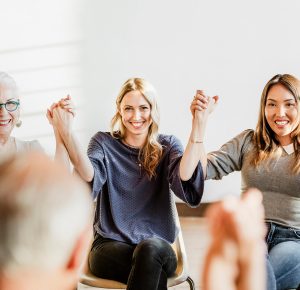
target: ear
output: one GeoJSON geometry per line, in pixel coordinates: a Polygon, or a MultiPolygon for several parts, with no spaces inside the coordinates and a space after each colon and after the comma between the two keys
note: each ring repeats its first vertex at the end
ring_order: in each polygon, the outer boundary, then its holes
{"type": "Polygon", "coordinates": [[[84,259],[88,253],[91,240],[92,240],[92,234],[91,225],[87,226],[85,230],[82,232],[77,240],[72,252],[69,260],[66,266],[66,270],[69,271],[73,271],[77,273],[82,264],[84,259]]]}

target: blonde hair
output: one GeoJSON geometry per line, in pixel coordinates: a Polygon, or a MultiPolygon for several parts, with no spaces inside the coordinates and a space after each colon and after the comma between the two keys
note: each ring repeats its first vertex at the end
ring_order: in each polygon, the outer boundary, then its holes
{"type": "Polygon", "coordinates": [[[158,136],[159,120],[160,119],[158,107],[156,99],[157,97],[156,92],[154,88],[150,83],[145,80],[141,78],[129,78],[123,85],[120,92],[117,97],[116,102],[116,113],[113,117],[111,121],[111,135],[116,138],[121,139],[125,138],[126,130],[125,126],[122,122],[122,118],[120,112],[120,106],[124,96],[129,92],[134,91],[139,91],[145,98],[150,105],[152,122],[149,128],[145,145],[141,149],[139,153],[139,159],[144,169],[147,173],[150,179],[156,176],[156,168],[159,162],[162,155],[162,148],[161,144],[157,141],[158,136]]]}
{"type": "Polygon", "coordinates": [[[280,144],[276,137],[276,135],[269,125],[266,118],[265,114],[265,110],[267,98],[269,92],[271,88],[275,85],[280,85],[287,89],[294,97],[297,104],[298,110],[298,123],[296,127],[291,134],[291,137],[293,142],[295,154],[295,160],[292,166],[292,171],[297,175],[300,171],[300,118],[299,114],[300,110],[300,81],[295,77],[291,75],[287,74],[279,74],[271,78],[265,86],[261,96],[259,117],[255,132],[253,138],[255,149],[252,164],[257,167],[261,162],[270,158],[278,157],[278,155],[281,151],[280,148],[280,144]]]}

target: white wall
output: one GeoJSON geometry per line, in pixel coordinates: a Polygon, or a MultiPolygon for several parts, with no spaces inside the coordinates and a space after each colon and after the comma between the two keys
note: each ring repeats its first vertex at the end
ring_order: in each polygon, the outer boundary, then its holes
{"type": "MultiPolygon", "coordinates": [[[[73,95],[79,108],[79,114],[83,102],[81,94],[82,81],[80,60],[82,36],[81,23],[81,8],[82,0],[53,0],[49,1],[25,0],[11,0],[2,3],[0,11],[0,71],[6,71],[14,77],[20,89],[22,127],[14,130],[13,135],[23,139],[38,139],[44,148],[52,156],[54,152],[54,139],[52,129],[45,116],[46,110],[51,104],[67,94],[73,95]]],[[[82,117],[75,124],[76,131],[81,134],[83,130],[82,117]]]]}
{"type": "MultiPolygon", "coordinates": [[[[206,150],[215,149],[245,128],[253,128],[256,123],[260,92],[267,80],[276,73],[288,72],[300,77],[299,0],[228,1],[180,0],[39,0],[12,0],[2,3],[0,11],[0,70],[10,72],[19,84],[22,98],[22,112],[23,126],[15,131],[16,136],[26,139],[38,138],[49,154],[54,153],[54,140],[51,128],[44,116],[46,109],[54,101],[68,93],[72,94],[79,109],[75,127],[85,147],[90,136],[98,130],[107,130],[114,111],[114,100],[121,85],[128,77],[143,76],[153,83],[161,97],[160,102],[162,120],[161,132],[177,135],[185,145],[188,138],[191,121],[189,104],[197,88],[207,89],[209,94],[220,94],[220,104],[211,117],[206,136],[206,150]],[[83,71],[80,63],[81,57],[80,46],[84,46],[83,71]],[[82,95],[82,78],[87,86],[82,95]],[[81,27],[83,19],[84,23],[83,34],[81,27]]],[[[206,199],[213,199],[230,192],[239,193],[239,175],[235,174],[220,181],[210,181],[206,183],[206,199]]]]}
{"type": "MultiPolygon", "coordinates": [[[[144,77],[153,83],[161,97],[160,102],[162,121],[160,131],[177,135],[185,145],[188,139],[191,122],[189,105],[196,89],[206,89],[209,94],[218,94],[220,98],[219,106],[210,119],[206,135],[206,150],[218,149],[220,145],[246,128],[254,128],[256,124],[260,94],[265,83],[276,73],[290,73],[300,77],[300,56],[299,21],[300,1],[296,0],[283,1],[279,0],[250,1],[230,0],[225,1],[177,0],[128,0],[124,1],[114,0],[91,0],[86,2],[85,19],[86,50],[84,72],[86,77],[87,93],[93,105],[88,108],[88,119],[90,132],[108,129],[110,119],[114,112],[114,101],[121,84],[128,78],[134,76],[144,77]]],[[[220,181],[210,181],[206,183],[206,200],[217,199],[220,195],[239,192],[240,184],[240,174],[235,174],[220,181]]]]}

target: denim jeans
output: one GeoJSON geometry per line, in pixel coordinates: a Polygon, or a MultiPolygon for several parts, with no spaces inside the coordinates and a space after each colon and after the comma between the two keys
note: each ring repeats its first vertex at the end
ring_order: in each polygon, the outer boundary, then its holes
{"type": "Polygon", "coordinates": [[[105,238],[96,233],[95,237],[89,257],[89,265],[92,273],[101,278],[115,280],[127,284],[127,290],[167,290],[167,278],[174,274],[177,266],[177,260],[176,255],[170,244],[162,240],[155,238],[145,240],[137,245],[121,242],[105,238]]]}
{"type": "Polygon", "coordinates": [[[268,290],[272,289],[269,286],[270,285],[276,285],[275,290],[296,289],[300,282],[300,230],[293,228],[286,227],[272,222],[267,222],[268,229],[268,233],[266,239],[267,244],[268,248],[268,262],[271,267],[268,269],[268,290]]]}

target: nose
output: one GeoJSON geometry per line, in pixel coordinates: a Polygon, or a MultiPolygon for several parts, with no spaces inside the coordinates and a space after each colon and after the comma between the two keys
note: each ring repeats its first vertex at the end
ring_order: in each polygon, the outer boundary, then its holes
{"type": "Polygon", "coordinates": [[[278,106],[277,109],[277,115],[280,117],[287,115],[286,114],[285,108],[282,104],[281,106],[278,106]]]}
{"type": "Polygon", "coordinates": [[[5,106],[5,104],[0,104],[0,112],[5,111],[6,111],[5,106]]]}
{"type": "Polygon", "coordinates": [[[134,110],[133,120],[134,119],[135,120],[139,120],[141,115],[141,112],[138,110],[134,110]]]}

